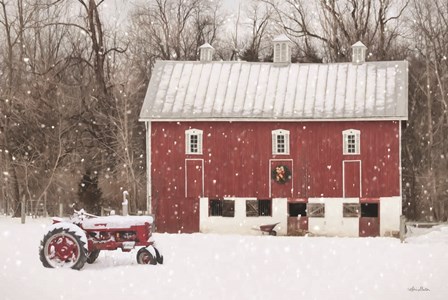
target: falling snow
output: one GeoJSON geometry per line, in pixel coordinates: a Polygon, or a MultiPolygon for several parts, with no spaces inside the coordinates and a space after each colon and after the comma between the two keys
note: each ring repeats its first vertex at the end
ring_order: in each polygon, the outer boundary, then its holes
{"type": "Polygon", "coordinates": [[[283,298],[314,299],[444,299],[448,293],[446,282],[448,274],[448,228],[439,228],[435,231],[411,238],[405,244],[394,238],[333,238],[250,236],[194,234],[154,234],[158,247],[165,257],[164,265],[150,266],[137,265],[135,258],[136,251],[125,253],[118,251],[103,251],[93,265],[86,264],[82,271],[44,268],[38,258],[37,249],[49,219],[28,219],[25,225],[20,224],[20,219],[0,217],[0,283],[2,299],[20,300],[25,299],[36,299],[36,294],[42,299],[84,299],[87,294],[89,298],[126,299],[279,299],[283,298]],[[426,290],[418,292],[421,287],[426,290]]]}

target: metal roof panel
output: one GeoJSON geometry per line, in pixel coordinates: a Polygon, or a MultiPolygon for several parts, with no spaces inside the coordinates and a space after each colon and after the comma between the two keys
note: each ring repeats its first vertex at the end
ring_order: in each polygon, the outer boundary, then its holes
{"type": "Polygon", "coordinates": [[[270,63],[228,62],[156,61],[140,115],[140,120],[227,119],[237,120],[264,119],[288,120],[295,119],[301,120],[308,119],[407,119],[408,95],[408,62],[402,61],[368,62],[361,64],[346,63],[328,64],[300,64],[278,65],[270,63]]]}

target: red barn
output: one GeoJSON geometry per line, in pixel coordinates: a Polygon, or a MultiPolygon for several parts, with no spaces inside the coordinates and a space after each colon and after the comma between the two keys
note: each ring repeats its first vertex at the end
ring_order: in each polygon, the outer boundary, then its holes
{"type": "Polygon", "coordinates": [[[407,61],[365,62],[365,46],[360,43],[353,45],[353,62],[330,64],[290,64],[290,40],[284,35],[274,39],[274,63],[227,62],[211,60],[213,48],[207,44],[201,47],[201,61],[158,61],[155,65],[140,116],[147,126],[148,208],[156,217],[157,231],[162,232],[212,232],[255,233],[252,229],[260,225],[280,222],[277,228],[280,234],[295,234],[306,231],[322,235],[357,236],[373,236],[393,234],[399,230],[402,200],[401,185],[401,122],[407,119],[407,61]]]}

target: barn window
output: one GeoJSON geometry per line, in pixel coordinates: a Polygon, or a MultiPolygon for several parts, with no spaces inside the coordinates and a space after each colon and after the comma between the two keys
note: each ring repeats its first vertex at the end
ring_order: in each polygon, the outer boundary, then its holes
{"type": "Polygon", "coordinates": [[[360,207],[359,203],[343,203],[343,217],[346,218],[358,218],[360,215],[360,207]]]}
{"type": "Polygon", "coordinates": [[[280,45],[278,42],[276,45],[275,43],[275,47],[274,56],[275,54],[274,60],[275,62],[279,62],[280,60],[280,45]]]}
{"type": "Polygon", "coordinates": [[[357,62],[358,63],[363,61],[363,49],[359,48],[355,48],[357,49],[353,49],[353,62],[357,62]]]}
{"type": "Polygon", "coordinates": [[[258,200],[246,200],[246,215],[247,217],[251,217],[258,216],[258,200]]]}
{"type": "Polygon", "coordinates": [[[235,209],[234,200],[222,199],[209,199],[209,216],[234,217],[234,213],[235,209]]]}
{"type": "Polygon", "coordinates": [[[223,203],[222,199],[210,199],[209,202],[209,216],[222,216],[223,208],[223,203]]]}
{"type": "Polygon", "coordinates": [[[290,132],[287,130],[280,129],[272,131],[272,154],[275,155],[281,154],[288,155],[290,152],[290,132]]]}
{"type": "Polygon", "coordinates": [[[259,211],[259,216],[272,216],[272,200],[270,199],[260,199],[259,201],[258,199],[259,211]]]}
{"type": "Polygon", "coordinates": [[[185,135],[186,133],[186,154],[202,154],[202,141],[203,131],[198,129],[189,129],[191,130],[186,130],[185,135]]]}
{"type": "Polygon", "coordinates": [[[247,217],[268,216],[272,216],[272,203],[271,199],[260,199],[256,200],[246,200],[246,215],[247,217]]]}
{"type": "Polygon", "coordinates": [[[235,213],[235,201],[233,200],[222,200],[222,216],[225,217],[234,217],[235,213]]]}
{"type": "Polygon", "coordinates": [[[348,130],[343,131],[343,154],[346,155],[356,154],[360,154],[360,130],[350,129],[348,130]]]}
{"type": "Polygon", "coordinates": [[[325,217],[325,204],[323,203],[308,203],[307,206],[308,217],[325,217]]]}
{"type": "Polygon", "coordinates": [[[281,46],[281,61],[287,61],[287,47],[286,43],[283,43],[281,46]]]}

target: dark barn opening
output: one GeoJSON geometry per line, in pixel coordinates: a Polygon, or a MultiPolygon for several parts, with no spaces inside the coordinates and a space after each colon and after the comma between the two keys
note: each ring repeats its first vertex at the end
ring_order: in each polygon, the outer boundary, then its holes
{"type": "Polygon", "coordinates": [[[288,203],[289,216],[291,217],[295,217],[299,216],[299,215],[303,217],[307,216],[307,204],[305,203],[288,203]]]}
{"type": "Polygon", "coordinates": [[[378,217],[378,203],[361,203],[361,217],[365,217],[376,218],[378,217]]]}

